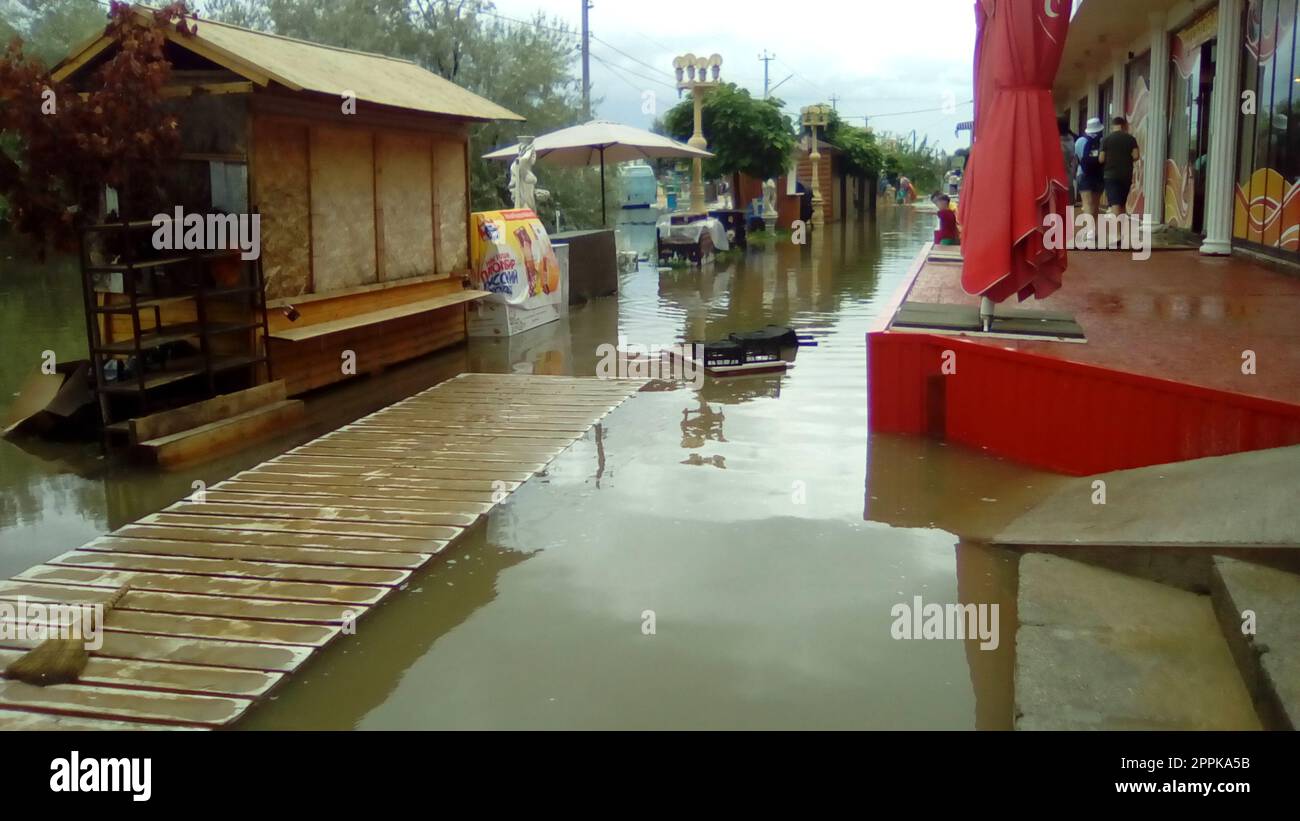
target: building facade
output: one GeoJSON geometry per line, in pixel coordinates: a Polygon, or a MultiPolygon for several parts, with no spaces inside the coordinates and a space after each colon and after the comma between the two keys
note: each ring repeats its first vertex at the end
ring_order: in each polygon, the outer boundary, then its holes
{"type": "Polygon", "coordinates": [[[1077,7],[1054,91],[1060,112],[1077,133],[1089,117],[1126,116],[1143,155],[1127,203],[1129,211],[1149,214],[1155,222],[1199,234],[1203,254],[1228,254],[1235,248],[1252,250],[1300,262],[1300,113],[1292,114],[1300,99],[1300,40],[1297,36],[1300,0],[1147,0],[1140,4],[1118,0],[1083,0],[1077,7]]]}

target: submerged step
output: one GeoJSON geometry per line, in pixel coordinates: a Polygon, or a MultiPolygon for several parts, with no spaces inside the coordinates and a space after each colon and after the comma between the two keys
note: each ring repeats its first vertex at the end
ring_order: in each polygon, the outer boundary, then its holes
{"type": "Polygon", "coordinates": [[[305,404],[300,400],[283,400],[245,411],[233,416],[141,442],[137,448],[146,459],[162,466],[176,466],[192,463],[250,443],[275,431],[297,422],[305,414],[305,404]]]}
{"type": "Polygon", "coordinates": [[[1300,571],[1300,518],[1295,515],[1294,478],[1300,468],[1300,445],[1131,469],[1066,480],[1051,494],[992,537],[995,544],[1015,548],[1047,551],[1202,593],[1210,589],[1212,556],[1226,553],[1300,571]]]}
{"type": "Polygon", "coordinates": [[[1220,624],[1263,722],[1268,728],[1296,730],[1300,726],[1300,576],[1265,566],[1216,555],[1213,568],[1212,595],[1220,624]]]}
{"type": "Polygon", "coordinates": [[[1021,558],[1018,604],[1019,624],[1016,641],[1015,700],[1016,729],[1160,729],[1217,730],[1261,728],[1252,701],[1218,625],[1209,597],[1051,555],[1034,553],[1021,558]]]}

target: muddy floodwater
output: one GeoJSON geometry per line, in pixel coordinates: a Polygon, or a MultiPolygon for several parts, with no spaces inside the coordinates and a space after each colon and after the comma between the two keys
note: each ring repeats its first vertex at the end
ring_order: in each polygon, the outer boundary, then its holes
{"type": "MultiPolygon", "coordinates": [[[[1053,488],[1058,479],[966,449],[922,438],[868,435],[865,331],[933,229],[934,217],[908,208],[883,207],[874,224],[824,230],[803,248],[785,244],[692,270],[658,271],[651,262],[620,276],[620,295],[573,308],[570,318],[507,340],[484,340],[308,397],[307,423],[237,455],[177,473],[158,473],[104,458],[97,443],[0,442],[0,575],[7,577],[188,495],[194,481],[215,482],[375,409],[465,370],[594,375],[602,343],[670,344],[783,323],[814,339],[786,373],[678,384],[637,394],[519,490],[478,529],[294,676],[240,725],[249,728],[1008,728],[1011,724],[1015,621],[1015,555],[982,545],[979,540],[1053,488]],[[997,649],[969,640],[899,640],[892,637],[893,607],[922,602],[999,604],[997,649]]],[[[48,349],[62,358],[85,358],[84,321],[76,269],[64,258],[39,265],[0,240],[0,404],[5,404],[48,349]]]]}

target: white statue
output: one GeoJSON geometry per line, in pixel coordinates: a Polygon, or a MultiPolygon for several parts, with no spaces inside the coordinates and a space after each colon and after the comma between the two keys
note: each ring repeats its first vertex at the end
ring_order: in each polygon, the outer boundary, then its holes
{"type": "Polygon", "coordinates": [[[776,191],[777,185],[774,179],[769,178],[762,183],[763,219],[768,231],[774,230],[778,216],[776,205],[776,191]]]}
{"type": "Polygon", "coordinates": [[[536,188],[537,178],[532,172],[532,168],[536,161],[536,153],[532,137],[520,137],[520,150],[510,169],[510,189],[514,207],[521,208],[536,209],[536,188]]]}

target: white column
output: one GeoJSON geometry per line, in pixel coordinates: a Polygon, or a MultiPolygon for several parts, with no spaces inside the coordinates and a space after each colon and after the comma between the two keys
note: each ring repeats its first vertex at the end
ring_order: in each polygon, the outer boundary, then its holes
{"type": "Polygon", "coordinates": [[[1202,254],[1230,254],[1233,217],[1236,156],[1236,137],[1239,107],[1242,0],[1219,0],[1217,39],[1218,43],[1216,72],[1213,85],[1205,202],[1205,239],[1200,249],[1202,254]]]}
{"type": "Polygon", "coordinates": [[[1166,28],[1166,15],[1162,12],[1150,14],[1151,36],[1150,59],[1150,97],[1146,125],[1146,145],[1143,159],[1144,175],[1144,197],[1145,209],[1153,224],[1164,223],[1164,209],[1165,165],[1167,149],[1167,115],[1171,64],[1169,33],[1166,28]]]}
{"type": "Polygon", "coordinates": [[[1096,77],[1089,77],[1088,81],[1087,96],[1087,101],[1088,119],[1095,117],[1101,119],[1104,125],[1105,114],[1099,110],[1100,104],[1099,83],[1096,77]]]}
{"type": "Polygon", "coordinates": [[[1127,116],[1126,105],[1127,90],[1126,85],[1126,74],[1127,52],[1123,50],[1115,50],[1113,54],[1114,71],[1112,80],[1113,94],[1113,116],[1127,116]]]}

